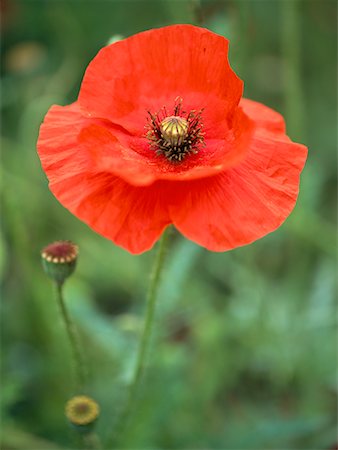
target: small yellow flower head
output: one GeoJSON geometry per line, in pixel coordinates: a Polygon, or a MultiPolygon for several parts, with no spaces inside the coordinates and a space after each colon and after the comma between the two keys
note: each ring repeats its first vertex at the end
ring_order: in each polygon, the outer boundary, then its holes
{"type": "Polygon", "coordinates": [[[95,422],[99,415],[99,405],[91,398],[83,395],[72,397],[66,404],[65,410],[65,414],[68,419],[72,425],[79,426],[86,426],[91,425],[95,422]]]}
{"type": "Polygon", "coordinates": [[[46,274],[59,284],[62,284],[75,270],[78,253],[78,247],[70,241],[56,241],[43,248],[41,252],[42,264],[46,274]]]}

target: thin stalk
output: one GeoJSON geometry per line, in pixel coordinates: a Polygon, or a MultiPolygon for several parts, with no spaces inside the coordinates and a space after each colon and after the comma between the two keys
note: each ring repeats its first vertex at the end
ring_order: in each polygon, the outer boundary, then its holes
{"type": "Polygon", "coordinates": [[[81,348],[76,329],[74,324],[70,316],[65,303],[63,293],[63,283],[56,283],[57,299],[59,304],[60,310],[65,326],[73,355],[73,359],[75,368],[76,382],[77,386],[80,391],[84,389],[86,380],[86,369],[84,361],[81,350],[81,348]]]}
{"type": "Polygon", "coordinates": [[[303,122],[304,116],[304,112],[303,108],[304,102],[302,89],[301,70],[301,62],[302,58],[301,47],[301,9],[303,6],[299,0],[281,2],[282,14],[282,33],[281,38],[284,61],[285,104],[285,110],[288,127],[289,132],[292,138],[301,140],[303,137],[304,126],[303,122]]]}
{"type": "Polygon", "coordinates": [[[127,424],[135,404],[140,385],[144,374],[152,336],[156,306],[161,275],[164,264],[168,235],[168,229],[164,231],[164,232],[159,242],[157,255],[156,255],[150,280],[150,282],[147,294],[145,319],[143,331],[137,355],[137,359],[133,376],[129,389],[126,405],[118,421],[118,425],[116,427],[116,438],[118,439],[121,435],[127,424]]]}

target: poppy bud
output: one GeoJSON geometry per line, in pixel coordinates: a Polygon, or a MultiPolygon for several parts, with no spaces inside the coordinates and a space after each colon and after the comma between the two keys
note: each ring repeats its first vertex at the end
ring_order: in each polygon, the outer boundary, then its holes
{"type": "Polygon", "coordinates": [[[66,403],[65,410],[65,414],[70,423],[80,432],[88,433],[93,427],[99,415],[100,411],[99,406],[97,402],[91,398],[83,395],[73,397],[66,403]]]}
{"type": "Polygon", "coordinates": [[[75,270],[78,253],[78,247],[69,241],[56,241],[42,249],[41,254],[43,268],[47,275],[57,283],[61,285],[75,270]]]}

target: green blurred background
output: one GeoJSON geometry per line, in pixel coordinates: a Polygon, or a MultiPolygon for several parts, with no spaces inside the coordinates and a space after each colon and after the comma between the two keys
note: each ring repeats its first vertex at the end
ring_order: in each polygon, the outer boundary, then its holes
{"type": "Polygon", "coordinates": [[[109,435],[124,402],[142,326],[145,294],[153,255],[132,256],[90,230],[61,206],[50,193],[35,150],[39,125],[51,104],[68,104],[76,99],[84,70],[97,51],[108,42],[150,28],[176,23],[199,23],[231,40],[230,63],[245,83],[245,96],[264,103],[285,115],[290,137],[309,146],[309,158],[302,176],[300,199],[290,218],[279,230],[251,245],[225,253],[211,253],[173,233],[161,290],[155,335],[146,378],[123,443],[125,449],[336,449],[336,273],[335,269],[337,69],[337,2],[307,0],[247,1],[141,0],[137,1],[1,0],[2,45],[2,228],[0,268],[3,282],[1,307],[2,327],[2,449],[40,450],[78,448],[76,433],[70,429],[63,414],[64,404],[73,393],[71,355],[50,282],[40,269],[40,248],[57,239],[70,239],[79,244],[81,252],[77,271],[66,285],[65,293],[70,310],[80,332],[90,370],[90,394],[100,403],[102,412],[97,430],[103,440],[109,435]]]}

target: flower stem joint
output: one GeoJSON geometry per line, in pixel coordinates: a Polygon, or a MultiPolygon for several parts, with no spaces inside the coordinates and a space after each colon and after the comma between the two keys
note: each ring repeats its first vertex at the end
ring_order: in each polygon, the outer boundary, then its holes
{"type": "Polygon", "coordinates": [[[73,397],[66,403],[65,410],[65,414],[70,423],[75,429],[81,433],[87,433],[91,431],[95,425],[96,421],[99,417],[100,409],[98,403],[94,400],[87,396],[82,395],[73,397]]]}
{"type": "Polygon", "coordinates": [[[43,248],[41,252],[42,263],[45,273],[57,283],[57,284],[62,285],[67,278],[74,272],[76,265],[78,254],[78,247],[70,241],[56,241],[43,248]]]}

